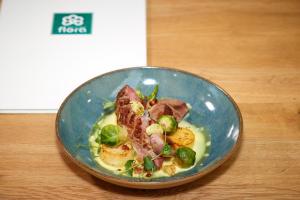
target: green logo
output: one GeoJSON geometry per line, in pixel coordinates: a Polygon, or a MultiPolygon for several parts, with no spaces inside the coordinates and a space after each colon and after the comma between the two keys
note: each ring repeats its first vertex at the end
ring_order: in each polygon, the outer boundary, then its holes
{"type": "Polygon", "coordinates": [[[92,13],[55,13],[54,16],[53,21],[52,34],[91,34],[92,18],[92,13]]]}

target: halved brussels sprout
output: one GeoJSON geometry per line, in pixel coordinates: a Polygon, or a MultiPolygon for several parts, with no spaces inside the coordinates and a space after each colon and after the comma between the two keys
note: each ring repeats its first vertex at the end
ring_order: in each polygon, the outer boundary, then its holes
{"type": "Polygon", "coordinates": [[[101,131],[101,135],[100,133],[101,138],[100,140],[102,144],[105,144],[109,146],[116,146],[121,144],[126,141],[127,135],[127,131],[119,126],[111,124],[104,126],[101,131]]]}
{"type": "Polygon", "coordinates": [[[179,164],[184,167],[188,167],[192,166],[195,162],[196,156],[196,152],[190,148],[186,147],[181,147],[176,150],[176,155],[180,162],[179,164]]]}
{"type": "Polygon", "coordinates": [[[169,115],[163,115],[159,117],[158,122],[162,127],[165,132],[169,133],[174,132],[177,128],[178,125],[176,120],[173,116],[169,115]]]}

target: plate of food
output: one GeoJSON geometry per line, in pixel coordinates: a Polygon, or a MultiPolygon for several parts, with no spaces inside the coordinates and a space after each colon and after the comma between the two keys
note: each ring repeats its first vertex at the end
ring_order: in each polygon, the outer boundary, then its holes
{"type": "Polygon", "coordinates": [[[67,155],[78,165],[91,174],[105,181],[122,186],[133,188],[149,189],[168,188],[191,182],[212,171],[228,159],[237,148],[240,141],[242,129],[242,116],[236,103],[223,89],[205,78],[183,71],[175,69],[158,67],[137,67],[118,70],[103,74],[85,82],[73,91],[63,102],[58,112],[56,120],[56,131],[59,144],[67,155]]]}

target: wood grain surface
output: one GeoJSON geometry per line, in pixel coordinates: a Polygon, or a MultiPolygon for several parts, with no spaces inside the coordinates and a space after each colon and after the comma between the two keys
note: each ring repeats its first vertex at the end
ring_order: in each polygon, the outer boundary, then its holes
{"type": "Polygon", "coordinates": [[[186,70],[205,77],[218,84],[231,94],[241,109],[244,121],[244,132],[240,149],[230,160],[210,174],[190,184],[169,189],[151,191],[122,188],[99,180],[79,168],[63,155],[57,145],[54,128],[55,114],[0,114],[0,199],[131,199],[206,199],[300,199],[300,1],[294,0],[275,1],[265,0],[238,1],[182,0],[149,0],[148,5],[148,64],[155,66],[167,66],[186,70]]]}

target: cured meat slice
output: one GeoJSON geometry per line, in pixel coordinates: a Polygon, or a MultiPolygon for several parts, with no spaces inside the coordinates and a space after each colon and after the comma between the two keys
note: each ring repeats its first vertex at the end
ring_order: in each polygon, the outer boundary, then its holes
{"type": "Polygon", "coordinates": [[[160,99],[154,106],[153,105],[149,111],[150,117],[151,118],[156,121],[157,121],[160,116],[163,115],[173,115],[177,121],[181,121],[183,117],[187,114],[188,110],[188,108],[185,102],[182,101],[177,99],[160,99]]]}

